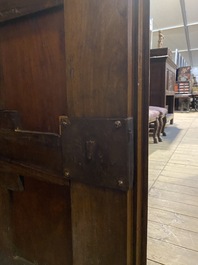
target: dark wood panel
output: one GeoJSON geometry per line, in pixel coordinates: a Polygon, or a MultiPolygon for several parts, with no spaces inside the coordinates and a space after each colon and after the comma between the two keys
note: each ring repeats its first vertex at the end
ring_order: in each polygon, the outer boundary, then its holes
{"type": "MultiPolygon", "coordinates": [[[[1,254],[4,254],[6,256],[10,256],[11,254],[12,247],[11,240],[12,237],[11,230],[9,229],[11,225],[10,222],[10,209],[11,211],[10,204],[10,191],[9,191],[1,186],[0,187],[0,262],[2,261],[2,256],[1,254]]],[[[3,264],[3,263],[0,263],[0,264],[4,265],[3,264]]]]}
{"type": "Polygon", "coordinates": [[[0,30],[0,85],[1,100],[0,101],[0,109],[14,109],[20,112],[21,116],[21,120],[24,129],[49,132],[58,132],[59,128],[59,115],[66,114],[66,98],[65,75],[65,57],[64,34],[64,20],[63,7],[56,8],[30,16],[26,17],[1,25],[0,30]]]}
{"type": "Polygon", "coordinates": [[[160,59],[161,58],[157,59],[151,58],[150,81],[150,105],[156,106],[160,106],[165,107],[166,103],[166,90],[165,86],[166,74],[166,67],[165,69],[166,63],[164,58],[160,59]]]}
{"type": "Polygon", "coordinates": [[[14,253],[16,256],[20,256],[30,261],[35,264],[61,265],[65,264],[70,265],[72,264],[71,224],[70,213],[70,194],[69,187],[56,185],[38,181],[30,178],[24,178],[24,186],[25,188],[23,192],[13,192],[11,197],[12,213],[11,217],[13,230],[14,253]]]}
{"type": "Polygon", "coordinates": [[[127,115],[128,75],[128,66],[127,55],[128,48],[127,37],[128,33],[127,29],[128,21],[128,1],[106,0],[108,1],[94,1],[86,0],[81,3],[78,0],[70,1],[65,0],[65,17],[66,39],[66,54],[67,58],[66,63],[67,74],[68,102],[69,116],[124,117],[127,115]]]}
{"type": "Polygon", "coordinates": [[[8,0],[10,1],[4,0],[0,0],[0,22],[2,22],[8,20],[25,15],[39,11],[45,9],[60,5],[63,3],[63,0],[27,0],[8,0]]]}

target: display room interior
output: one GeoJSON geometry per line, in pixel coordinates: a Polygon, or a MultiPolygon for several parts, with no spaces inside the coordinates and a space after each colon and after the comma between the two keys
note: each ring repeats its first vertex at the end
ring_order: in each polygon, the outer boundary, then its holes
{"type": "Polygon", "coordinates": [[[150,12],[151,42],[150,44],[152,49],[158,48],[160,44],[168,48],[171,54],[172,59],[177,66],[177,68],[184,67],[179,69],[177,73],[176,80],[179,82],[175,88],[176,96],[176,109],[178,109],[178,104],[182,108],[185,102],[183,101],[188,101],[187,106],[192,100],[194,101],[192,105],[196,110],[197,101],[197,97],[191,98],[182,99],[180,94],[188,94],[197,94],[197,90],[198,66],[198,43],[197,39],[198,31],[198,21],[196,12],[197,4],[196,0],[183,1],[185,0],[164,1],[159,4],[156,0],[152,0],[150,3],[151,8],[150,12]],[[188,77],[184,74],[188,70],[188,77]],[[159,44],[160,37],[162,42],[163,43],[159,44]],[[189,66],[186,69],[185,66],[189,66]]]}
{"type": "Polygon", "coordinates": [[[81,0],[0,0],[0,265],[194,265],[198,259],[198,204],[197,165],[198,147],[198,41],[197,0],[81,0]]]}
{"type": "Polygon", "coordinates": [[[164,131],[166,135],[161,137],[163,141],[156,145],[152,137],[150,137],[149,144],[149,197],[148,220],[148,265],[186,265],[197,264],[198,256],[198,195],[198,187],[197,183],[198,173],[197,159],[198,153],[198,117],[197,106],[198,88],[197,84],[198,76],[198,18],[197,14],[198,4],[197,0],[168,0],[164,1],[150,0],[151,56],[150,60],[151,74],[151,94],[150,99],[151,103],[158,103],[167,107],[168,111],[167,115],[174,117],[172,124],[167,123],[164,131]],[[174,107],[169,108],[174,104],[174,107]]]}

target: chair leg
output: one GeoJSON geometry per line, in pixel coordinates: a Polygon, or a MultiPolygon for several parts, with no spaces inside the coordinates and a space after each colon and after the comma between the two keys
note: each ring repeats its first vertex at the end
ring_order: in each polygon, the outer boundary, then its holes
{"type": "Polygon", "coordinates": [[[157,118],[155,122],[154,122],[153,137],[154,143],[158,143],[158,137],[159,125],[159,121],[157,118]]]}
{"type": "Polygon", "coordinates": [[[162,118],[163,122],[162,129],[161,131],[163,136],[166,136],[165,127],[167,122],[167,118],[166,115],[162,118]]]}
{"type": "Polygon", "coordinates": [[[161,142],[163,141],[161,137],[161,135],[163,124],[163,120],[161,115],[159,118],[159,124],[157,133],[158,141],[161,142]]]}

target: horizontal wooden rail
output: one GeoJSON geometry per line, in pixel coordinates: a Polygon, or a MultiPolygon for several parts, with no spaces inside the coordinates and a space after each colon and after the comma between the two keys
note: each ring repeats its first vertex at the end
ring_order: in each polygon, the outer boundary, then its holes
{"type": "Polygon", "coordinates": [[[30,1],[24,0],[9,0],[11,1],[4,0],[0,0],[0,22],[2,22],[13,19],[19,17],[29,14],[37,12],[43,10],[53,7],[58,6],[63,4],[63,0],[28,0],[30,1]]]}

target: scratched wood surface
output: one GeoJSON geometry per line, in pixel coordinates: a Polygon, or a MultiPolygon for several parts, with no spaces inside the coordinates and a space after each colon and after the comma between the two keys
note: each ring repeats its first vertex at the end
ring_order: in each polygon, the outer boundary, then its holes
{"type": "Polygon", "coordinates": [[[147,260],[147,265],[160,265],[160,263],[149,260],[147,260]]]}

